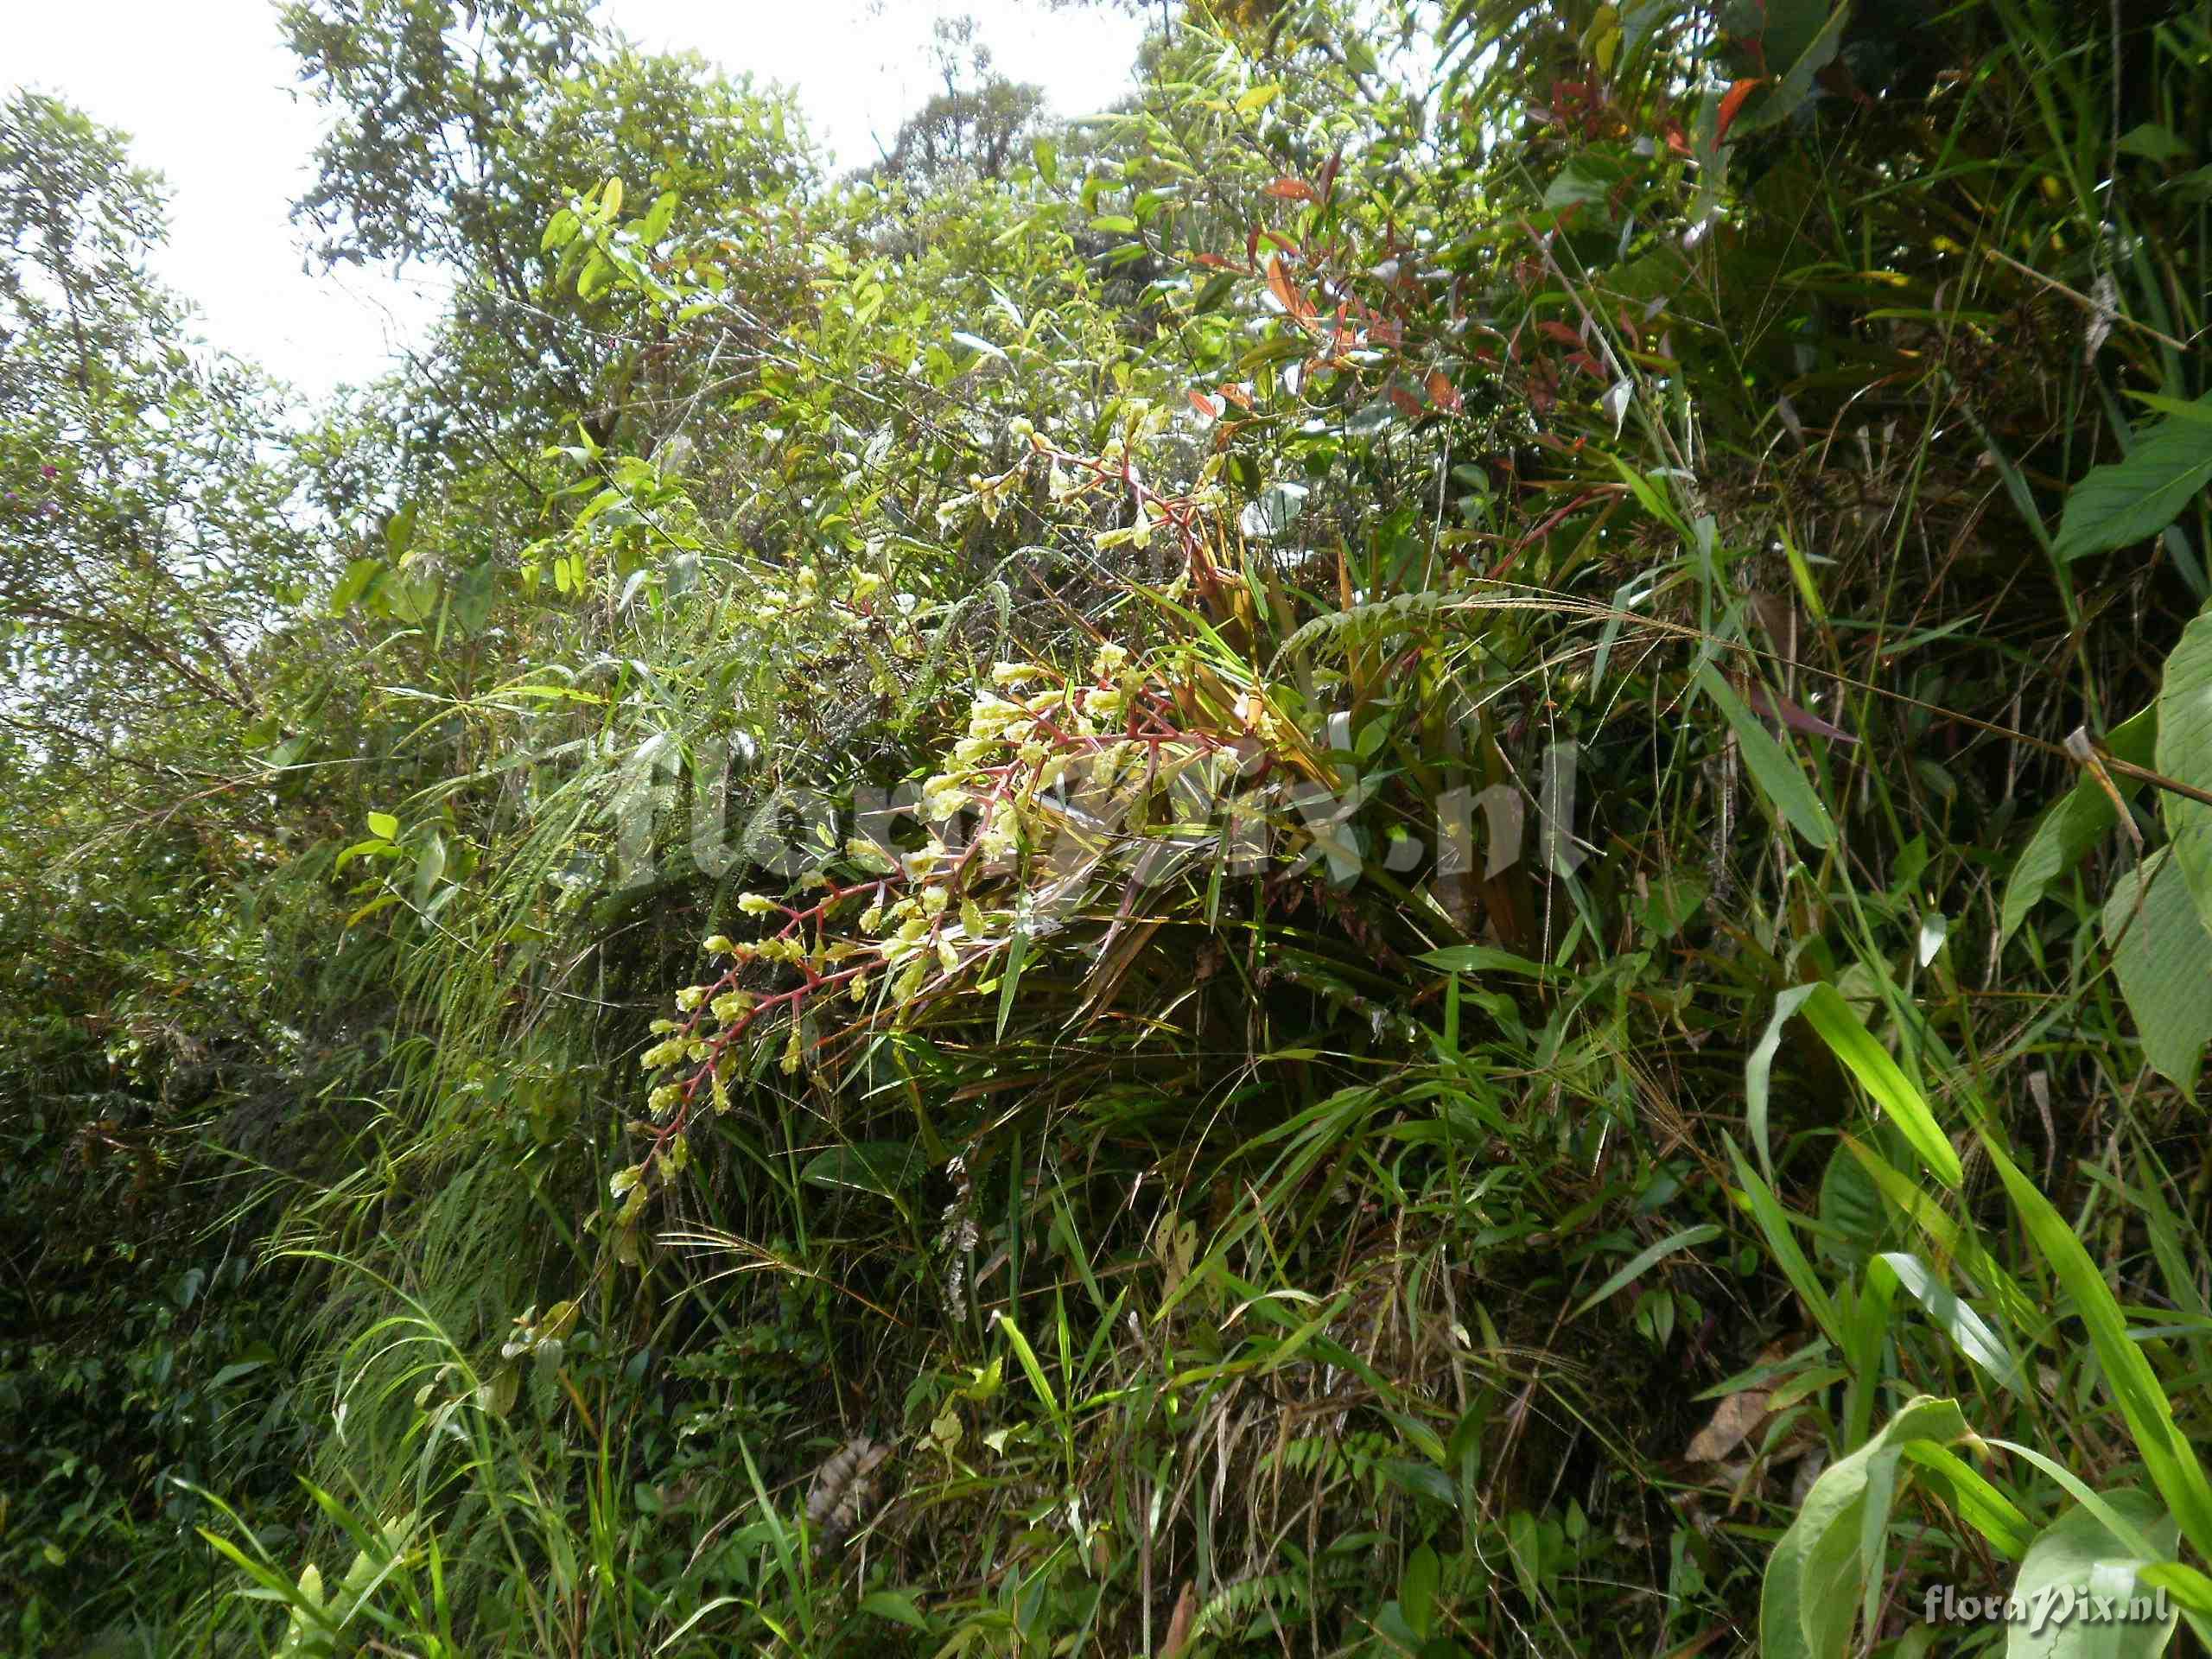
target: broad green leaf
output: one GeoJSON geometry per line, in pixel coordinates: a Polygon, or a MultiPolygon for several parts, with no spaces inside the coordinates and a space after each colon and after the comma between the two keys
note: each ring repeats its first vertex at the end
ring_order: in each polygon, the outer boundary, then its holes
{"type": "Polygon", "coordinates": [[[577,282],[576,291],[580,299],[589,300],[613,281],[613,269],[603,252],[595,251],[586,263],[577,282]]]}
{"type": "Polygon", "coordinates": [[[396,840],[399,832],[399,822],[394,815],[372,811],[367,815],[367,826],[373,836],[386,841],[396,840]]]}
{"type": "Polygon", "coordinates": [[[410,500],[401,506],[385,523],[385,537],[388,555],[395,560],[402,558],[412,547],[419,504],[410,500]]]}
{"type": "Polygon", "coordinates": [[[2212,936],[2193,900],[2172,849],[2163,849],[2119,880],[2102,912],[2102,932],[2113,955],[2120,988],[2143,1041],[2145,1060],[2156,1071],[2184,1090],[2195,1087],[2205,1046],[2212,1041],[2212,936]]]}
{"type": "Polygon", "coordinates": [[[442,835],[434,830],[416,857],[412,889],[413,902],[418,908],[428,905],[443,874],[447,865],[447,849],[442,835]]]}
{"type": "Polygon", "coordinates": [[[1880,1546],[1906,1445],[1923,1441],[1947,1447],[1966,1436],[1968,1428],[1955,1401],[1920,1396],[1905,1404],[1876,1436],[1821,1474],[1770,1557],[1762,1587],[1759,1622],[1762,1659],[1847,1659],[1867,1587],[1880,1581],[1884,1566],[1880,1546]]]}
{"type": "Polygon", "coordinates": [[[830,1147],[810,1160],[802,1173],[802,1179],[818,1186],[849,1189],[892,1198],[919,1181],[925,1169],[919,1154],[908,1143],[890,1141],[861,1141],[830,1147]]]}
{"type": "Polygon", "coordinates": [[[1731,134],[1746,134],[1787,119],[1812,95],[1817,75],[1835,59],[1853,7],[1846,0],[1766,0],[1760,9],[1766,23],[1759,38],[1768,74],[1779,77],[1772,89],[1759,93],[1748,112],[1738,120],[1731,134]]]}
{"type": "Polygon", "coordinates": [[[384,559],[374,557],[360,557],[350,561],[329,597],[328,608],[332,616],[340,615],[363,598],[386,567],[384,559]]]}
{"type": "Polygon", "coordinates": [[[1891,1238],[1892,1218],[1872,1176],[1848,1147],[1839,1146],[1827,1160],[1819,1191],[1818,1214],[1826,1232],[1815,1243],[1820,1252],[1853,1270],[1861,1268],[1891,1238]]]}
{"type": "Polygon", "coordinates": [[[1721,711],[1734,733],[1744,760],[1755,782],[1789,824],[1815,847],[1827,850],[1834,840],[1834,826],[1822,803],[1795,759],[1769,732],[1709,663],[1698,668],[1698,683],[1721,711]]]}
{"type": "Polygon", "coordinates": [[[1399,1602],[1403,1617],[1415,1636],[1426,1641],[1431,1633],[1437,1592],[1440,1578],[1440,1563],[1435,1549],[1424,1542],[1408,1555],[1401,1578],[1399,1602]]]}
{"type": "MultiPolygon", "coordinates": [[[[2088,1618],[2090,1594],[2112,1595],[2121,1580],[2128,1582],[2122,1597],[2133,1592],[2135,1555],[2087,1506],[2076,1504],[2038,1534],[2027,1552],[2011,1592],[2023,1605],[2026,1618],[2008,1625],[2005,1659],[2152,1659],[2167,1647],[2178,1621],[2175,1618],[2121,1623],[2088,1618]]],[[[2135,1491],[2120,1491],[2099,1495],[2167,1559],[2177,1549],[2179,1529],[2155,1496],[2135,1491]]]]}
{"type": "MultiPolygon", "coordinates": [[[[2175,522],[2212,480],[2212,424],[2181,417],[2168,417],[2140,435],[2132,453],[2121,461],[2094,467],[2075,486],[2066,499],[2053,555],[2063,563],[2145,541],[2175,522]]],[[[2212,393],[2197,401],[2212,404],[2212,393]]]]}
{"type": "Polygon", "coordinates": [[[541,239],[541,252],[549,252],[563,246],[575,237],[581,226],[578,217],[572,208],[563,206],[551,216],[541,239]]]}
{"type": "MultiPolygon", "coordinates": [[[[2055,881],[2066,874],[2117,824],[2118,817],[2110,796],[2095,778],[2084,775],[2042,818],[2014,866],[2005,891],[2000,915],[2000,943],[2009,939],[2055,881]]],[[[2145,767],[2154,764],[2160,711],[2155,704],[2111,729],[2105,744],[2119,759],[2145,767]]],[[[2113,773],[2110,780],[2123,799],[2131,798],[2140,785],[2125,774],[2113,773]]]]}
{"type": "MultiPolygon", "coordinates": [[[[2167,662],[2157,704],[2156,768],[2177,782],[2212,791],[2212,607],[2208,607],[2189,624],[2167,662]]],[[[2164,798],[2164,817],[2171,838],[2173,855],[2202,920],[2212,927],[2212,807],[2170,792],[2164,798]]]]}
{"type": "Polygon", "coordinates": [[[669,191],[658,194],[645,218],[634,228],[640,243],[649,246],[658,244],[666,233],[681,200],[677,192],[669,191]]]}
{"type": "Polygon", "coordinates": [[[903,1592],[881,1590],[869,1593],[861,1599],[857,1606],[860,1611],[904,1624],[917,1630],[926,1632],[931,1628],[912,1598],[903,1592]]]}

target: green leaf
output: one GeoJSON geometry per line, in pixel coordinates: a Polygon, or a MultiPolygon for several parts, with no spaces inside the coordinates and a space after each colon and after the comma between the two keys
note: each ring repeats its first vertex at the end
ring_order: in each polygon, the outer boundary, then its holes
{"type": "MultiPolygon", "coordinates": [[[[2085,775],[2042,817],[2007,880],[2001,907],[1999,943],[2009,939],[2055,881],[2068,872],[2117,824],[2118,817],[2110,796],[2096,779],[2085,775]]],[[[2139,766],[2153,766],[2160,715],[2156,703],[2110,730],[2105,745],[2116,757],[2139,766]]],[[[2113,773],[2111,781],[2124,800],[2132,798],[2140,785],[2125,774],[2113,773]]]]}
{"type": "Polygon", "coordinates": [[[1253,113],[1264,109],[1281,93],[1283,87],[1280,83],[1268,83],[1253,88],[1243,94],[1237,99],[1236,108],[1240,114],[1253,113]]]}
{"type": "Polygon", "coordinates": [[[1007,962],[1001,983],[995,1040],[1002,1040],[1014,1003],[1015,996],[1030,946],[1030,931],[1025,919],[1016,923],[1009,940],[1007,962]]]}
{"type": "Polygon", "coordinates": [[[1949,1497],[1959,1515],[1976,1529],[2006,1560],[2021,1560],[2031,1540],[2032,1525],[2010,1498],[1951,1449],[1926,1440],[1908,1443],[1904,1451],[1906,1460],[1935,1475],[1949,1487],[1949,1497]]]}
{"type": "Polygon", "coordinates": [[[2105,1279],[2069,1224],[1985,1131],[1984,1145],[2037,1250],[2046,1259],[2085,1328],[2107,1385],[2126,1421],[2137,1454],[2190,1541],[2200,1553],[2212,1553],[2212,1491],[2194,1452],[2176,1423],[2170,1402],[2142,1348],[2130,1336],[2126,1318],[2105,1279]]]}
{"type": "MultiPolygon", "coordinates": [[[[2085,1616],[2090,1595],[2126,1597],[2133,1586],[2138,1558],[2088,1507],[2077,1503],[2037,1535],[2027,1553],[2012,1590],[2028,1614],[2025,1620],[2010,1624],[2005,1649],[2006,1659],[2154,1659],[2170,1643],[2178,1620],[2095,1621],[2085,1616]]],[[[2134,1490],[2098,1495],[2166,1557],[2177,1549],[2179,1528],[2156,1497],[2134,1490]]]]}
{"type": "Polygon", "coordinates": [[[2007,1389],[2019,1394],[2025,1389],[2020,1363],[1995,1330],[1944,1284],[1916,1255],[1897,1252],[1883,1254],[1877,1258],[1917,1301],[1966,1357],[1986,1370],[2007,1389]]]}
{"type": "Polygon", "coordinates": [[[1770,1182],[1774,1176],[1768,1127],[1770,1110],[1771,1069],[1784,1027],[1814,993],[1814,984],[1787,988],[1777,996],[1768,1026],[1745,1062],[1746,1128],[1761,1165],[1770,1182]]]}
{"type": "Polygon", "coordinates": [[[1058,188],[1060,178],[1057,148],[1050,139],[1040,137],[1033,144],[1033,156],[1040,180],[1049,188],[1058,188]]]}
{"type": "Polygon", "coordinates": [[[564,207],[556,211],[550,219],[541,239],[541,252],[548,252],[564,246],[575,236],[581,226],[579,219],[571,207],[564,207]]]}
{"type": "Polygon", "coordinates": [[[340,615],[362,599],[386,567],[384,560],[375,557],[361,557],[349,562],[330,595],[328,608],[332,616],[340,615]]]}
{"type": "Polygon", "coordinates": [[[861,1599],[858,1605],[860,1611],[904,1624],[918,1631],[926,1632],[931,1627],[910,1596],[901,1592],[884,1590],[872,1592],[861,1599]]]}
{"type": "MultiPolygon", "coordinates": [[[[2190,623],[2166,664],[2157,705],[2156,769],[2177,781],[2212,791],[2212,607],[2209,607],[2190,623]]],[[[2169,792],[2164,801],[2164,818],[2171,838],[2174,861],[2178,864],[2201,919],[2212,927],[2212,806],[2169,792]]]]}
{"type": "Polygon", "coordinates": [[[579,299],[589,300],[611,283],[614,270],[603,252],[594,251],[585,264],[577,282],[576,290],[579,299]]]}
{"type": "Polygon", "coordinates": [[[1040,1402],[1056,1421],[1060,1415],[1059,1403],[1031,1345],[1012,1319],[999,1314],[995,1316],[999,1328],[1004,1332],[1040,1402]]]}
{"type": "Polygon", "coordinates": [[[396,817],[391,814],[372,811],[367,816],[367,826],[373,836],[385,841],[396,840],[399,833],[399,823],[396,817]]]}
{"type": "Polygon", "coordinates": [[[818,1186],[849,1189],[893,1198],[919,1181],[926,1168],[918,1152],[909,1143],[894,1141],[860,1141],[832,1147],[811,1159],[802,1173],[802,1179],[818,1186]]]}
{"type": "Polygon", "coordinates": [[[1854,1270],[1860,1268],[1878,1251],[1891,1232],[1891,1217],[1876,1181],[1850,1147],[1840,1146],[1827,1160],[1819,1191],[1817,1211],[1826,1233],[1815,1242],[1821,1253],[1854,1270]]]}
{"type": "Polygon", "coordinates": [[[350,913],[342,925],[342,929],[347,929],[397,903],[400,896],[396,893],[388,891],[366,903],[350,913]]]}
{"type": "Polygon", "coordinates": [[[1947,1186],[1956,1189],[1963,1178],[1960,1160],[1921,1093],[1867,1029],[1856,1013],[1833,985],[1822,981],[1802,999],[1802,1010],[1808,1022],[1868,1092],[1927,1168],[1947,1186]]]}
{"type": "Polygon", "coordinates": [[[1759,40],[1768,73],[1779,77],[1774,87],[1759,94],[1749,111],[1736,122],[1731,136],[1750,133],[1787,119],[1812,96],[1817,75],[1836,58],[1853,9],[1848,0],[1830,6],[1830,0],[1766,0],[1760,9],[1765,22],[1759,40]]]}
{"type": "Polygon", "coordinates": [[[1733,731],[1746,766],[1760,789],[1781,812],[1784,819],[1813,845],[1825,851],[1834,842],[1834,826],[1821,802],[1792,755],[1776,741],[1709,663],[1698,667],[1699,686],[1719,709],[1733,731]]]}
{"type": "Polygon", "coordinates": [[[1967,1436],[1967,1424],[1955,1401],[1920,1396],[1907,1403],[1872,1440],[1821,1473],[1770,1557],[1762,1587],[1759,1621],[1762,1659],[1845,1659],[1853,1652],[1853,1634],[1868,1586],[1878,1584],[1883,1575],[1883,1541],[1905,1446],[1917,1441],[1947,1446],[1967,1436]]]}
{"type": "Polygon", "coordinates": [[[2193,154],[2190,147],[2169,128],[2160,124],[2146,122],[2138,125],[2120,138],[2117,148],[2122,152],[2164,164],[2187,159],[2193,154]]]}
{"type": "Polygon", "coordinates": [[[385,537],[388,553],[392,559],[399,559],[409,551],[412,544],[418,509],[417,504],[411,501],[403,505],[385,523],[385,537]]]}
{"type": "Polygon", "coordinates": [[[442,835],[435,830],[416,857],[412,892],[413,902],[419,908],[428,905],[446,868],[447,851],[442,835]]]}
{"type": "Polygon", "coordinates": [[[2170,848],[2153,853],[2137,870],[2121,876],[2103,908],[2102,932],[2113,957],[2120,988],[2143,1040],[2145,1060],[2158,1073],[2185,1090],[2194,1089],[2206,1045],[2212,1042],[2212,936],[2190,893],[2182,868],[2170,848]]]}
{"type": "Polygon", "coordinates": [[[1491,972],[1541,977],[1546,971],[1541,964],[1499,948],[1476,944],[1447,947],[1422,954],[1415,959],[1422,963],[1449,972],[1491,972]]]}
{"type": "Polygon", "coordinates": [[[1835,1308],[1791,1231],[1789,1217],[1771,1189],[1749,1165],[1731,1140],[1729,1154],[1742,1189],[1742,1205],[1750,1211],[1766,1239],[1770,1253],[1824,1333],[1835,1341],[1840,1334],[1835,1308]]]}
{"type": "Polygon", "coordinates": [[[1417,1637],[1426,1641],[1432,1632],[1436,1597],[1440,1578],[1440,1563],[1435,1549],[1425,1543],[1414,1548],[1408,1557],[1402,1571],[1398,1600],[1405,1621],[1417,1637]]]}
{"type": "MultiPolygon", "coordinates": [[[[2212,478],[2212,423],[2170,416],[2139,436],[2132,453],[2123,460],[2093,468],[2068,494],[2053,554],[2063,563],[2150,539],[2177,520],[2212,478]]],[[[2212,404],[2211,393],[2198,403],[2212,404]]]]}
{"type": "Polygon", "coordinates": [[[1661,1260],[1680,1249],[1708,1242],[1721,1236],[1724,1230],[1716,1224],[1703,1224],[1681,1230],[1646,1248],[1626,1263],[1574,1309],[1570,1318],[1577,1318],[1618,1292],[1661,1260]]]}

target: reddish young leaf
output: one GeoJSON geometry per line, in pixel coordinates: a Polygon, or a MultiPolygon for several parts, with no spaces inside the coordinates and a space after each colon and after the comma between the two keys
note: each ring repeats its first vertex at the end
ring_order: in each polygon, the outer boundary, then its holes
{"type": "Polygon", "coordinates": [[[1726,141],[1728,130],[1751,92],[1764,83],[1764,77],[1753,77],[1735,81],[1723,97],[1719,105],[1715,130],[1715,147],[1726,141]]]}
{"type": "Polygon", "coordinates": [[[1417,418],[1422,411],[1422,404],[1409,392],[1400,387],[1394,386],[1389,389],[1389,395],[1392,404],[1409,418],[1417,418]]]}
{"type": "Polygon", "coordinates": [[[1580,334],[1568,325],[1555,319],[1541,319],[1536,323],[1539,330],[1548,337],[1562,344],[1579,347],[1582,343],[1580,334]]]}
{"type": "Polygon", "coordinates": [[[1324,200],[1332,194],[1334,184],[1340,170],[1343,159],[1343,151],[1340,146],[1324,167],[1319,176],[1319,191],[1324,200]]]}
{"type": "Polygon", "coordinates": [[[1239,268],[1223,257],[1209,252],[1203,252],[1196,255],[1196,263],[1205,268],[1222,270],[1236,270],[1239,268]]]}
{"type": "Polygon", "coordinates": [[[1319,195],[1313,187],[1300,180],[1287,176],[1278,178],[1265,188],[1264,194],[1271,198],[1313,202],[1319,201],[1319,195]]]}
{"type": "Polygon", "coordinates": [[[1745,688],[1747,703],[1758,715],[1777,719],[1794,730],[1854,745],[1857,738],[1784,697],[1770,697],[1764,687],[1755,683],[1747,683],[1745,688]]]}
{"type": "Polygon", "coordinates": [[[1224,397],[1230,402],[1248,411],[1253,408],[1253,403],[1249,391],[1243,386],[1236,385],[1225,385],[1221,389],[1224,397]]]}
{"type": "Polygon", "coordinates": [[[1268,281],[1270,289],[1283,306],[1287,314],[1303,325],[1311,326],[1315,315],[1314,308],[1292,281],[1281,257],[1270,260],[1268,270],[1268,281]]]}
{"type": "Polygon", "coordinates": [[[1459,391],[1440,370],[1432,370],[1427,378],[1426,388],[1430,402],[1450,413],[1459,413],[1463,406],[1463,399],[1459,391]]]}
{"type": "Polygon", "coordinates": [[[1191,406],[1198,413],[1210,420],[1217,419],[1222,412],[1222,406],[1212,399],[1195,389],[1191,389],[1187,394],[1191,406]]]}

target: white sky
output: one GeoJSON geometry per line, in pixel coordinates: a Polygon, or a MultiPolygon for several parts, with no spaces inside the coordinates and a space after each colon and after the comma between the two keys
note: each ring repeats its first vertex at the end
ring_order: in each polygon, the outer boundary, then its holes
{"type": "MultiPolygon", "coordinates": [[[[61,97],[131,137],[134,162],[164,174],[171,188],[171,242],[156,265],[166,282],[200,308],[207,338],[315,395],[372,376],[435,310],[435,277],[413,270],[405,283],[359,270],[304,275],[289,205],[305,186],[319,112],[296,88],[295,61],[278,41],[274,0],[63,0],[63,4],[15,5],[0,39],[0,95],[22,83],[61,97]]],[[[602,0],[600,16],[646,49],[693,49],[729,70],[795,87],[812,131],[842,170],[875,159],[872,134],[887,138],[932,90],[931,23],[942,16],[975,15],[1001,73],[1043,86],[1057,114],[1074,117],[1103,108],[1125,92],[1141,26],[1111,10],[1047,10],[1039,0],[602,0]]]]}

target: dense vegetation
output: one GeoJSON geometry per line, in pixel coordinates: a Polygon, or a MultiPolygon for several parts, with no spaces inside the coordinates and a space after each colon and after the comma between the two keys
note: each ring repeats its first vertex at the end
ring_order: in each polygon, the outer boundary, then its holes
{"type": "Polygon", "coordinates": [[[188,308],[145,275],[163,208],[118,136],[29,92],[0,106],[0,1642],[18,1653],[1223,1655],[2156,1653],[2212,1631],[2212,1190],[2202,1052],[2212,1035],[2211,5],[2202,0],[1562,0],[1159,6],[1125,106],[1065,128],[950,30],[944,87],[868,173],[826,177],[792,103],[696,61],[638,53],[571,0],[296,0],[283,28],[331,124],[300,219],[327,261],[423,261],[457,283],[436,336],[386,382],[316,408],[194,340],[188,308]],[[1974,1599],[2080,1591],[2150,1618],[1976,1619],[1974,1599]]]}

